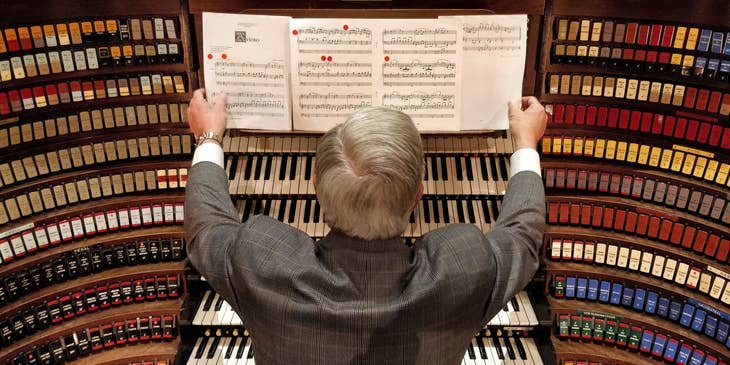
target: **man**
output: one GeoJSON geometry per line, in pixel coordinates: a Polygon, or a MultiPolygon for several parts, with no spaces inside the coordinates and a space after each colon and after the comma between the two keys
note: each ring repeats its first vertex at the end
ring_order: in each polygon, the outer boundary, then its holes
{"type": "Polygon", "coordinates": [[[189,259],[218,293],[237,310],[253,337],[257,364],[459,364],[473,335],[481,329],[508,301],[529,282],[537,269],[544,222],[544,195],[536,148],[547,124],[544,109],[533,96],[509,105],[510,127],[517,149],[511,160],[512,174],[497,223],[486,236],[473,225],[456,224],[425,234],[411,250],[399,238],[407,225],[410,212],[422,195],[423,154],[420,137],[411,120],[403,113],[383,108],[371,108],[358,112],[323,136],[317,148],[316,191],[325,219],[332,229],[327,236],[316,243],[303,232],[268,217],[256,216],[241,224],[228,194],[228,179],[223,168],[223,152],[215,135],[221,136],[226,128],[225,98],[211,104],[205,100],[203,90],[196,91],[189,106],[189,124],[196,137],[204,135],[196,149],[186,188],[186,225],[189,259]]]}

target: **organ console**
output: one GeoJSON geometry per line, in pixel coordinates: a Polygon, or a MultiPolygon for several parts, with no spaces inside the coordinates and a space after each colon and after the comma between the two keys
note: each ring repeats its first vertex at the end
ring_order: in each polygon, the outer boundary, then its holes
{"type": "MultiPolygon", "coordinates": [[[[538,96],[549,112],[548,128],[540,146],[547,212],[541,269],[531,284],[511,300],[469,344],[462,364],[726,364],[730,359],[730,194],[730,84],[730,14],[724,0],[654,2],[575,0],[451,2],[396,0],[384,2],[319,0],[260,3],[241,0],[178,0],[109,2],[86,0],[75,3],[6,1],[0,21],[0,364],[254,364],[252,336],[232,309],[185,260],[183,196],[194,143],[186,118],[191,91],[204,85],[202,66],[202,11],[318,18],[424,18],[462,14],[528,14],[529,25],[523,94],[538,96]]],[[[497,218],[508,179],[512,143],[507,132],[423,134],[425,152],[424,199],[415,207],[402,241],[411,246],[419,236],[450,223],[471,223],[486,232],[497,218]]],[[[231,197],[242,222],[255,214],[266,214],[319,238],[328,233],[311,183],[318,133],[264,133],[231,129],[223,140],[231,197]]]]}

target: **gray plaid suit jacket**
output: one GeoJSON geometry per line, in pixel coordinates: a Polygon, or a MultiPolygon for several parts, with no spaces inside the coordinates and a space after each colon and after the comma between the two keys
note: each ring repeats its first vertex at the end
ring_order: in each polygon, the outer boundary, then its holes
{"type": "Polygon", "coordinates": [[[456,224],[428,233],[410,249],[397,238],[384,241],[365,241],[334,231],[316,243],[303,232],[266,216],[257,216],[241,224],[228,192],[228,178],[222,168],[210,162],[199,162],[189,170],[185,205],[188,257],[213,288],[238,312],[253,337],[256,364],[459,364],[473,335],[501,309],[507,301],[530,281],[538,267],[545,213],[543,184],[535,172],[520,172],[510,180],[497,224],[485,235],[472,225],[456,224]]]}

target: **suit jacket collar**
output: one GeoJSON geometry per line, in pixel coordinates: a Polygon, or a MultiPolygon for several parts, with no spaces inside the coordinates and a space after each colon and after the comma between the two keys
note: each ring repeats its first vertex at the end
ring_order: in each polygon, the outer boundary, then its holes
{"type": "Polygon", "coordinates": [[[351,250],[365,252],[400,253],[410,253],[411,249],[403,243],[402,239],[398,237],[382,240],[366,240],[356,237],[349,236],[340,230],[332,229],[329,234],[316,243],[319,247],[326,250],[351,250]]]}

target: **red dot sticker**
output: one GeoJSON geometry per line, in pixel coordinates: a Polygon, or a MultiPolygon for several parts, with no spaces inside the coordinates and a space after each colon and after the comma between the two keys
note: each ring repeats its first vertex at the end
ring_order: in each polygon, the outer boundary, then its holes
{"type": "Polygon", "coordinates": [[[326,56],[322,55],[321,57],[321,61],[326,61],[327,57],[326,59],[326,56]]]}
{"type": "Polygon", "coordinates": [[[227,59],[227,54],[222,54],[223,55],[221,56],[223,60],[224,58],[224,60],[227,59]]]}
{"type": "Polygon", "coordinates": [[[332,56],[328,56],[327,59],[328,62],[331,62],[332,60],[332,56]]]}
{"type": "Polygon", "coordinates": [[[386,62],[390,61],[390,57],[389,56],[385,56],[384,58],[385,62],[386,62]]]}
{"type": "Polygon", "coordinates": [[[292,33],[294,35],[298,35],[298,30],[293,30],[292,33]]]}
{"type": "Polygon", "coordinates": [[[212,54],[208,54],[207,57],[209,59],[213,59],[213,55],[212,54]]]}
{"type": "Polygon", "coordinates": [[[343,30],[347,31],[349,28],[347,24],[343,25],[343,30]]]}

